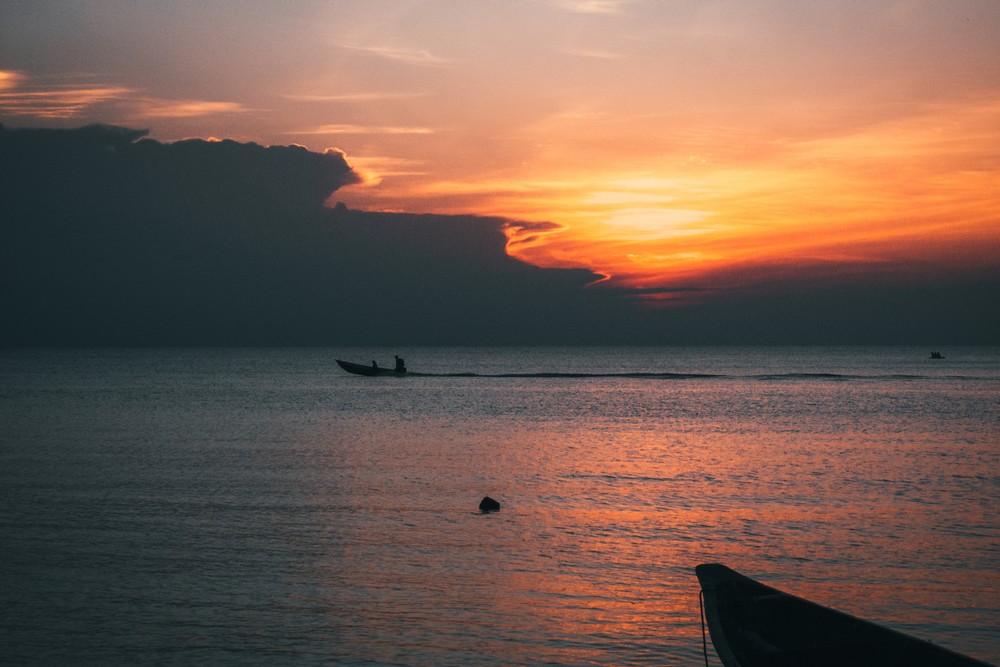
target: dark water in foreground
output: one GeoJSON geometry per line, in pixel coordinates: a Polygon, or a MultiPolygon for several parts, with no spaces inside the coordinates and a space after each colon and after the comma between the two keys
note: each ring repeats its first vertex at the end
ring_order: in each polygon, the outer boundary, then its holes
{"type": "Polygon", "coordinates": [[[930,361],[929,350],[900,348],[409,349],[0,351],[0,663],[9,664],[374,664],[422,665],[513,664],[703,664],[695,564],[719,561],[771,585],[1000,664],[1000,348],[943,349],[948,359],[930,361]],[[335,366],[334,357],[389,365],[396,351],[423,377],[350,377],[335,366]],[[500,513],[481,515],[476,507],[485,494],[502,502],[500,513]]]}

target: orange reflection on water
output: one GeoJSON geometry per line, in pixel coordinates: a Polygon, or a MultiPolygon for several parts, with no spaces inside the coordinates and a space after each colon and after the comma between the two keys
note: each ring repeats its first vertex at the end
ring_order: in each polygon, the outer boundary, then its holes
{"type": "MultiPolygon", "coordinates": [[[[339,482],[339,492],[357,496],[337,502],[365,510],[348,515],[343,560],[354,570],[331,588],[358,591],[351,611],[362,616],[359,626],[391,625],[395,647],[470,642],[489,654],[540,657],[558,662],[630,662],[645,656],[690,663],[699,657],[701,641],[695,564],[718,561],[773,586],[862,617],[884,622],[952,647],[956,639],[982,647],[984,639],[968,636],[991,603],[981,582],[997,563],[978,530],[990,530],[980,478],[990,479],[995,458],[986,442],[955,444],[952,433],[917,408],[930,390],[926,383],[895,384],[888,395],[878,382],[727,380],[498,381],[479,378],[490,405],[533,405],[537,419],[467,413],[454,405],[448,420],[392,422],[384,413],[374,424],[352,425],[352,438],[333,469],[356,471],[339,482]],[[502,511],[487,516],[477,512],[475,488],[500,499],[502,511]],[[394,627],[411,623],[427,634],[414,638],[394,627]],[[406,456],[401,456],[396,443],[407,442],[406,456]]],[[[329,572],[345,571],[339,560],[329,572]]]]}

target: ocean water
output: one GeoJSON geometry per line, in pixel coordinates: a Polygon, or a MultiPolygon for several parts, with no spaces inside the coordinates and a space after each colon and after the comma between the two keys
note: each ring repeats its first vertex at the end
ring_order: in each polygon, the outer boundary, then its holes
{"type": "MultiPolygon", "coordinates": [[[[942,361],[917,348],[532,348],[116,350],[5,350],[0,353],[0,656],[2,664],[704,665],[695,564],[718,561],[768,584],[988,661],[1000,662],[1000,348],[945,348],[942,361]],[[390,365],[394,352],[404,356],[412,376],[369,378],[348,375],[335,366],[335,358],[390,365]],[[477,503],[487,494],[502,503],[497,513],[480,514],[477,503]]],[[[709,662],[720,664],[709,642],[709,662]]]]}

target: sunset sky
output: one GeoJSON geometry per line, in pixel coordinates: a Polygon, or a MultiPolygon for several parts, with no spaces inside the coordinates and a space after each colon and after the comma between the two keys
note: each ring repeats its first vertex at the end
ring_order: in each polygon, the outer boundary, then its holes
{"type": "Polygon", "coordinates": [[[660,302],[690,298],[689,286],[720,290],[746,285],[869,278],[943,280],[958,274],[997,275],[1000,260],[1000,1],[978,0],[861,2],[852,0],[654,1],[633,0],[381,1],[174,1],[166,2],[7,0],[0,7],[0,122],[9,127],[74,127],[97,122],[147,129],[157,141],[215,137],[271,145],[299,144],[317,152],[336,147],[364,180],[333,195],[353,209],[502,216],[538,224],[510,227],[510,253],[544,267],[584,267],[609,277],[611,284],[642,288],[660,302]]]}

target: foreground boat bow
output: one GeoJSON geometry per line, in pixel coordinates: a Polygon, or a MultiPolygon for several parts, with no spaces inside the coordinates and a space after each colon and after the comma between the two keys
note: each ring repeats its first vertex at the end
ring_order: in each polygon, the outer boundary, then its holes
{"type": "Polygon", "coordinates": [[[713,644],[725,667],[790,667],[795,666],[828,667],[990,667],[985,663],[953,652],[936,645],[782,592],[764,585],[719,564],[702,564],[695,569],[704,594],[705,616],[713,644]]]}

